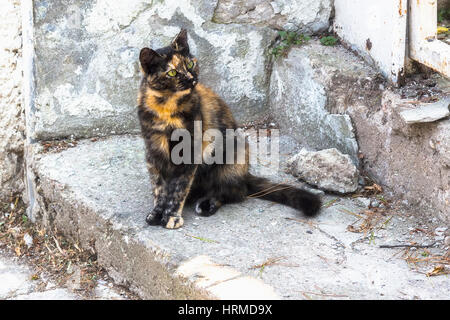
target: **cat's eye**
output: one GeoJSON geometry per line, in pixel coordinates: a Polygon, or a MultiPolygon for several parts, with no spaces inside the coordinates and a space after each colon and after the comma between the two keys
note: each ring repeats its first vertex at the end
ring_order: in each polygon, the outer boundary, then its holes
{"type": "Polygon", "coordinates": [[[173,77],[177,75],[177,71],[173,69],[167,72],[167,74],[171,77],[173,77]]]}
{"type": "Polygon", "coordinates": [[[192,69],[194,66],[194,62],[193,61],[189,61],[187,64],[188,69],[192,69]]]}

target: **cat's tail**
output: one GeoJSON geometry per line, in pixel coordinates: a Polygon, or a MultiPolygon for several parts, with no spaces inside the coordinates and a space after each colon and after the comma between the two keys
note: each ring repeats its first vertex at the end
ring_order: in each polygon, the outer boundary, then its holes
{"type": "Polygon", "coordinates": [[[258,198],[271,201],[292,207],[303,212],[307,216],[314,216],[318,214],[321,208],[322,202],[319,196],[308,191],[289,185],[270,182],[268,179],[258,177],[248,174],[247,179],[248,197],[253,198],[258,198]]]}

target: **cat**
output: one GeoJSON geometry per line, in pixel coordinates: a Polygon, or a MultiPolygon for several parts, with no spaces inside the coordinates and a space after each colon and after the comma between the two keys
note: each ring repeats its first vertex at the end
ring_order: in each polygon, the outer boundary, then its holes
{"type": "MultiPolygon", "coordinates": [[[[251,195],[258,195],[259,198],[283,204],[302,211],[306,216],[314,216],[320,211],[321,205],[320,197],[308,191],[283,184],[275,184],[264,178],[257,177],[249,173],[248,154],[248,144],[244,150],[246,162],[230,164],[195,164],[193,160],[189,163],[174,164],[170,156],[175,144],[170,137],[175,129],[186,129],[193,137],[195,121],[201,121],[203,133],[209,129],[217,129],[225,133],[226,129],[237,130],[237,124],[227,104],[209,88],[198,82],[199,72],[198,60],[190,53],[187,31],[182,28],[170,45],[156,50],[145,48],[141,49],[139,57],[141,69],[143,75],[138,94],[138,115],[146,150],[146,160],[153,188],[154,204],[153,210],[146,216],[146,222],[151,225],[161,225],[169,229],[176,229],[184,224],[182,213],[185,203],[195,203],[195,212],[202,216],[211,216],[224,204],[241,202],[251,195]]],[[[238,148],[232,151],[238,156],[238,148]]]]}

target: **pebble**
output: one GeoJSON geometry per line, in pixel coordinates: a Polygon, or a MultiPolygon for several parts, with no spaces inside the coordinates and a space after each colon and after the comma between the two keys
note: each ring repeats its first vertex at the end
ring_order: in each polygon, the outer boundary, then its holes
{"type": "Polygon", "coordinates": [[[380,202],[377,200],[372,200],[371,202],[371,206],[374,207],[379,207],[380,206],[380,202]]]}
{"type": "Polygon", "coordinates": [[[439,236],[442,235],[443,235],[443,234],[447,229],[447,227],[440,227],[435,229],[435,234],[439,236]]]}
{"type": "Polygon", "coordinates": [[[446,246],[450,246],[450,236],[449,236],[445,237],[445,238],[444,242],[446,246]]]}
{"type": "Polygon", "coordinates": [[[32,236],[27,233],[25,233],[23,237],[24,241],[28,248],[32,247],[33,243],[33,239],[32,236]]]}
{"type": "Polygon", "coordinates": [[[357,199],[364,207],[369,207],[371,203],[371,200],[367,198],[359,197],[355,199],[357,199]]]}

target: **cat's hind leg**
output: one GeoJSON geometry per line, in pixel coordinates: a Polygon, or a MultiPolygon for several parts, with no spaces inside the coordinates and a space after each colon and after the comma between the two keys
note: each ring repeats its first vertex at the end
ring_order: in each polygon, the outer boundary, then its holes
{"type": "Polygon", "coordinates": [[[210,216],[216,213],[218,209],[222,206],[222,202],[217,199],[217,198],[213,196],[211,197],[204,197],[197,200],[195,206],[195,211],[198,215],[203,216],[210,216]]]}

